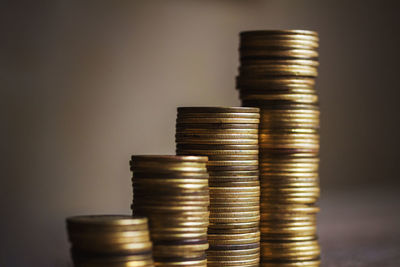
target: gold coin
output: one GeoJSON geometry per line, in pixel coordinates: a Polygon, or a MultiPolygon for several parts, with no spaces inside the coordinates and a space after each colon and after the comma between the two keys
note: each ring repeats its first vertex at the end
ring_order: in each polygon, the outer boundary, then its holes
{"type": "Polygon", "coordinates": [[[250,228],[245,228],[227,229],[208,229],[208,233],[211,234],[235,234],[248,233],[259,232],[259,228],[257,227],[252,227],[250,228]]]}
{"type": "Polygon", "coordinates": [[[218,260],[214,261],[210,260],[207,262],[207,266],[214,267],[214,266],[218,267],[235,266],[245,267],[249,266],[254,267],[254,266],[258,266],[259,261],[259,257],[256,257],[252,259],[240,260],[237,261],[235,265],[231,260],[218,260]]]}
{"type": "Polygon", "coordinates": [[[231,113],[233,112],[226,113],[216,112],[210,113],[200,112],[196,112],[186,113],[178,112],[177,118],[179,119],[192,118],[239,118],[246,118],[257,119],[260,117],[259,112],[246,113],[240,112],[242,113],[231,113]]]}
{"type": "Polygon", "coordinates": [[[259,128],[258,123],[227,123],[190,123],[177,121],[176,124],[176,131],[178,132],[182,130],[193,129],[200,129],[207,130],[205,129],[218,130],[227,129],[231,130],[246,129],[246,130],[251,129],[257,129],[259,128]]]}
{"type": "Polygon", "coordinates": [[[220,161],[234,161],[253,160],[258,160],[259,157],[258,154],[255,154],[251,155],[208,155],[209,159],[209,162],[220,161]]]}
{"type": "Polygon", "coordinates": [[[257,77],[270,76],[268,75],[274,76],[272,75],[281,76],[290,76],[313,77],[317,77],[318,73],[317,68],[309,66],[295,65],[256,65],[250,66],[246,65],[239,68],[240,74],[242,76],[257,77]]]}
{"type": "Polygon", "coordinates": [[[247,186],[245,187],[210,187],[209,190],[210,190],[210,194],[227,193],[244,193],[242,194],[249,193],[257,193],[260,191],[260,187],[258,186],[247,186]]]}
{"type": "Polygon", "coordinates": [[[210,261],[226,261],[232,263],[239,261],[254,259],[259,259],[259,253],[256,253],[244,255],[210,255],[207,251],[207,260],[210,261]]]}
{"type": "Polygon", "coordinates": [[[221,218],[214,218],[210,217],[209,222],[210,220],[210,225],[213,224],[220,224],[239,223],[256,222],[258,223],[260,219],[260,216],[254,216],[252,217],[243,217],[221,218]]]}
{"type": "MultiPolygon", "coordinates": [[[[277,47],[285,49],[317,49],[319,45],[317,41],[313,40],[285,39],[280,39],[276,40],[272,39],[262,39],[258,38],[260,39],[255,39],[251,40],[248,39],[240,43],[240,50],[252,49],[263,48],[268,48],[273,49],[277,47]]],[[[245,64],[249,64],[253,61],[244,60],[240,63],[245,64]]]]}
{"type": "Polygon", "coordinates": [[[272,204],[260,202],[260,206],[263,214],[263,210],[267,210],[271,212],[280,213],[305,213],[310,214],[319,212],[319,207],[312,205],[290,205],[272,204]]]}
{"type": "Polygon", "coordinates": [[[240,150],[238,151],[245,150],[257,150],[258,152],[258,145],[254,144],[253,145],[237,144],[212,144],[214,145],[206,144],[177,144],[177,150],[185,149],[188,150],[196,149],[201,150],[240,150]]]}
{"type": "Polygon", "coordinates": [[[259,49],[244,49],[240,50],[240,58],[261,57],[259,58],[266,57],[271,57],[271,58],[275,57],[292,58],[305,59],[318,58],[319,54],[315,49],[273,49],[275,50],[260,47],[259,49]]]}
{"type": "Polygon", "coordinates": [[[210,212],[213,213],[217,213],[232,212],[236,212],[255,211],[259,211],[259,205],[250,205],[235,207],[236,206],[230,207],[232,206],[227,206],[223,207],[210,204],[210,212]]]}
{"type": "Polygon", "coordinates": [[[230,181],[226,182],[216,179],[215,182],[213,178],[211,178],[210,185],[210,187],[249,187],[260,186],[260,182],[257,180],[245,181],[247,180],[241,181],[239,177],[239,179],[235,179],[234,181],[230,181]]]}
{"type": "Polygon", "coordinates": [[[229,156],[227,157],[232,156],[232,157],[237,156],[258,156],[259,152],[257,147],[257,149],[247,150],[209,150],[205,149],[201,150],[191,149],[179,149],[178,148],[177,153],[181,155],[187,155],[191,154],[196,155],[206,155],[210,157],[211,158],[221,156],[219,157],[229,156]]]}
{"type": "Polygon", "coordinates": [[[260,233],[259,231],[255,231],[257,232],[238,234],[222,234],[224,235],[218,234],[209,234],[208,236],[208,240],[238,240],[252,238],[260,237],[260,233]]]}
{"type": "Polygon", "coordinates": [[[170,244],[163,245],[155,244],[153,249],[155,253],[162,253],[163,251],[168,253],[168,251],[173,252],[171,251],[182,253],[181,255],[184,256],[184,255],[188,255],[188,252],[197,252],[205,250],[209,248],[209,245],[206,241],[205,243],[185,244],[182,245],[170,244]]]}
{"type": "Polygon", "coordinates": [[[257,158],[256,160],[219,160],[221,161],[214,160],[209,162],[208,167],[211,166],[254,166],[252,165],[258,166],[259,162],[257,158]]]}
{"type": "Polygon", "coordinates": [[[215,179],[218,178],[236,178],[234,177],[243,178],[255,178],[259,176],[258,170],[252,170],[250,171],[225,171],[221,172],[215,171],[209,171],[210,176],[214,177],[215,179]]]}
{"type": "Polygon", "coordinates": [[[317,95],[305,94],[256,94],[252,95],[248,95],[242,96],[241,94],[241,99],[244,100],[275,100],[273,101],[279,100],[290,101],[302,103],[317,103],[318,101],[318,97],[317,95]]]}
{"type": "Polygon", "coordinates": [[[219,223],[210,222],[209,229],[236,229],[241,228],[239,229],[253,227],[258,227],[259,225],[259,220],[255,221],[243,222],[226,222],[222,223],[218,222],[219,223]]]}
{"type": "Polygon", "coordinates": [[[93,227],[100,226],[104,227],[127,226],[136,226],[147,225],[147,218],[138,216],[139,217],[135,217],[128,215],[90,215],[86,216],[78,216],[70,217],[66,219],[68,226],[72,227],[76,226],[78,227],[82,226],[83,228],[86,226],[93,227]]]}
{"type": "Polygon", "coordinates": [[[272,38],[277,39],[284,38],[303,39],[307,39],[318,40],[318,33],[314,31],[306,30],[254,30],[252,31],[246,31],[240,32],[240,37],[241,39],[248,38],[272,38]]]}
{"type": "Polygon", "coordinates": [[[186,138],[176,138],[175,141],[180,144],[212,144],[225,145],[223,144],[232,145],[257,145],[258,143],[258,139],[252,138],[254,139],[246,139],[242,138],[232,139],[209,139],[203,138],[205,139],[195,138],[190,138],[192,139],[186,138]]]}
{"type": "Polygon", "coordinates": [[[138,162],[136,163],[143,162],[147,163],[149,162],[153,162],[166,163],[170,162],[185,163],[193,162],[194,163],[198,162],[199,163],[204,163],[208,162],[206,157],[196,156],[185,156],[165,155],[135,155],[131,157],[132,162],[138,162]]]}
{"type": "MultiPolygon", "coordinates": [[[[305,59],[249,59],[245,60],[241,62],[241,66],[247,66],[245,67],[252,66],[250,67],[262,66],[267,65],[265,66],[276,65],[293,65],[308,66],[317,67],[319,66],[319,62],[315,60],[305,59]]],[[[286,42],[288,41],[283,41],[286,42]]]]}
{"type": "Polygon", "coordinates": [[[259,254],[260,250],[260,248],[259,247],[247,249],[235,249],[229,250],[231,249],[218,250],[214,250],[211,246],[207,252],[207,256],[231,256],[250,255],[259,254]]]}
{"type": "Polygon", "coordinates": [[[248,107],[178,107],[177,109],[178,113],[184,114],[187,113],[258,113],[259,109],[258,108],[248,107]]]}
{"type": "Polygon", "coordinates": [[[196,138],[201,139],[248,139],[258,139],[258,133],[248,134],[250,133],[238,133],[240,134],[234,133],[219,133],[215,134],[207,133],[176,133],[175,137],[178,139],[192,139],[196,138]]]}
{"type": "Polygon", "coordinates": [[[151,267],[155,265],[151,256],[147,259],[137,260],[117,260],[101,257],[97,259],[95,258],[86,259],[80,260],[82,259],[75,260],[74,258],[74,262],[76,266],[89,267],[151,267]]]}
{"type": "Polygon", "coordinates": [[[260,216],[260,211],[258,210],[254,211],[249,211],[243,212],[245,211],[239,212],[231,212],[233,211],[227,212],[210,212],[210,218],[216,219],[221,218],[241,218],[256,217],[260,216]]]}
{"type": "Polygon", "coordinates": [[[176,122],[179,124],[186,123],[184,124],[200,123],[198,124],[210,123],[221,124],[225,123],[230,124],[257,124],[259,123],[259,119],[247,118],[177,118],[176,122]]]}
{"type": "MultiPolygon", "coordinates": [[[[251,88],[256,90],[257,88],[262,89],[268,88],[268,91],[273,91],[286,90],[290,91],[296,89],[313,89],[315,85],[315,79],[311,78],[301,77],[303,78],[295,77],[283,77],[279,76],[273,77],[265,77],[261,78],[247,77],[238,76],[236,80],[237,87],[244,91],[251,88]]],[[[260,109],[260,113],[261,115],[264,109],[260,109]]]]}
{"type": "Polygon", "coordinates": [[[176,129],[176,134],[185,135],[196,134],[217,135],[221,134],[238,135],[246,135],[250,134],[251,135],[258,134],[258,128],[254,129],[253,128],[249,129],[244,128],[242,129],[203,129],[199,127],[196,126],[198,125],[190,125],[186,128],[180,128],[176,129]]]}
{"type": "Polygon", "coordinates": [[[244,244],[248,244],[255,243],[260,241],[260,237],[259,236],[257,237],[246,238],[238,239],[217,239],[219,240],[210,239],[209,242],[211,246],[216,245],[214,246],[223,245],[229,245],[244,244]]]}
{"type": "Polygon", "coordinates": [[[155,266],[160,267],[172,267],[179,266],[198,267],[206,267],[207,265],[207,260],[205,259],[203,260],[193,260],[179,261],[173,262],[169,261],[165,262],[160,262],[156,261],[155,264],[155,266]]]}

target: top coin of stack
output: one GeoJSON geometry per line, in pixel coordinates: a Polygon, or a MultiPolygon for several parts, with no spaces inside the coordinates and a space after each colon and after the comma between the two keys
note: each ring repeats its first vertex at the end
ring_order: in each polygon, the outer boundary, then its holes
{"type": "Polygon", "coordinates": [[[74,261],[74,266],[85,267],[117,267],[134,266],[149,267],[153,266],[152,251],[152,245],[149,234],[147,218],[141,217],[137,217],[117,215],[95,215],[93,216],[79,216],[67,218],[67,228],[70,242],[72,243],[71,253],[74,261]]]}
{"type": "Polygon", "coordinates": [[[320,250],[316,237],[316,223],[315,216],[318,208],[314,205],[319,196],[318,174],[319,154],[319,117],[318,96],[314,86],[317,75],[319,38],[316,32],[300,30],[243,31],[240,35],[240,65],[237,86],[240,92],[240,97],[244,106],[260,107],[260,172],[261,194],[261,258],[262,266],[318,266],[320,250]]]}
{"type": "Polygon", "coordinates": [[[207,240],[207,231],[209,215],[209,195],[208,180],[209,176],[206,169],[207,157],[187,156],[132,156],[131,167],[133,174],[133,181],[134,198],[132,208],[134,214],[148,216],[151,235],[154,246],[153,253],[156,266],[207,266],[205,250],[209,247],[207,240]]]}
{"type": "Polygon", "coordinates": [[[208,231],[208,238],[210,245],[207,255],[208,266],[259,266],[259,242],[260,238],[259,225],[259,198],[260,192],[258,172],[258,134],[259,112],[258,108],[222,107],[183,107],[178,109],[176,132],[177,155],[203,155],[209,157],[208,166],[210,178],[210,223],[208,231]]]}

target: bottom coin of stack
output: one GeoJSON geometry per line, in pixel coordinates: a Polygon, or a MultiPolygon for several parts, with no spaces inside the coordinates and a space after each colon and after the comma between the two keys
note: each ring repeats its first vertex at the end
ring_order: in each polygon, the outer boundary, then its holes
{"type": "Polygon", "coordinates": [[[182,156],[132,156],[131,167],[133,174],[133,180],[134,198],[132,207],[134,215],[142,215],[148,217],[152,239],[154,246],[153,250],[155,265],[164,267],[175,266],[207,266],[206,250],[209,246],[207,239],[207,231],[209,216],[209,200],[208,175],[206,166],[208,157],[182,156]]]}
{"type": "Polygon", "coordinates": [[[124,267],[128,266],[143,267],[150,267],[154,266],[152,255],[152,244],[150,240],[147,218],[142,217],[136,217],[120,215],[95,215],[93,216],[79,216],[67,218],[67,227],[69,239],[72,245],[71,250],[74,266],[79,267],[124,267]]]}

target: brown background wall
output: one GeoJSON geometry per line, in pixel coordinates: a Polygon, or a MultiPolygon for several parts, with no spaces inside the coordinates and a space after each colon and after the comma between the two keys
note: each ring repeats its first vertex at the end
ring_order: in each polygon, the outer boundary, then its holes
{"type": "MultiPolygon", "coordinates": [[[[83,3],[62,1],[32,1],[25,3],[2,1],[0,19],[1,30],[0,55],[1,129],[0,133],[2,177],[0,187],[1,218],[0,223],[0,266],[68,266],[69,259],[64,218],[71,215],[93,213],[128,213],[132,194],[128,162],[131,154],[174,153],[174,123],[177,106],[204,105],[240,105],[234,85],[238,64],[238,34],[241,30],[284,28],[312,29],[318,31],[321,37],[319,88],[322,113],[322,147],[321,180],[324,198],[334,194],[346,194],[357,200],[361,190],[395,188],[399,186],[399,95],[400,30],[397,7],[389,1],[182,1],[87,1],[83,3]]],[[[364,193],[367,198],[374,193],[364,193]]]]}

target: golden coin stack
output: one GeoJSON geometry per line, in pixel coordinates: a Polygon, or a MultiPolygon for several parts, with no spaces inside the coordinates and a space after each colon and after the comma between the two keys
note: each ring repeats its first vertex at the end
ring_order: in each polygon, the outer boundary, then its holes
{"type": "Polygon", "coordinates": [[[150,233],[153,244],[153,251],[155,266],[171,267],[176,266],[207,266],[205,250],[209,247],[207,239],[207,229],[209,221],[209,200],[208,175],[206,166],[208,157],[190,156],[155,156],[132,156],[131,163],[131,169],[133,173],[133,184],[134,198],[132,206],[133,214],[145,216],[149,218],[150,233]]]}
{"type": "Polygon", "coordinates": [[[316,214],[319,208],[314,205],[319,196],[318,168],[319,162],[319,113],[318,98],[315,88],[315,79],[317,75],[318,57],[317,51],[319,38],[316,32],[299,30],[277,30],[273,31],[259,31],[241,32],[240,37],[240,65],[237,83],[243,106],[259,107],[261,116],[259,137],[260,145],[261,220],[260,226],[261,236],[261,266],[319,266],[320,250],[316,234],[316,214]]]}
{"type": "Polygon", "coordinates": [[[141,217],[137,217],[117,215],[95,215],[93,216],[79,216],[67,218],[67,228],[70,242],[72,243],[71,252],[75,267],[126,267],[130,266],[141,267],[154,267],[152,255],[152,245],[149,234],[147,218],[141,217]]]}
{"type": "Polygon", "coordinates": [[[208,267],[233,266],[259,266],[260,244],[259,219],[260,221],[259,200],[260,192],[258,170],[258,138],[259,108],[227,107],[183,107],[178,109],[176,128],[177,155],[203,155],[209,158],[207,167],[210,175],[209,183],[210,187],[210,224],[208,230],[208,239],[210,247],[207,253],[208,267]]]}

